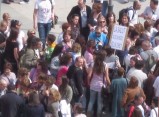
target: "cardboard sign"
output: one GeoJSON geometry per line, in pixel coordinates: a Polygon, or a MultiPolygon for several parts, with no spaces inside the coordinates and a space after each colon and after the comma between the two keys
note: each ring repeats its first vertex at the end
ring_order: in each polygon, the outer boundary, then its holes
{"type": "Polygon", "coordinates": [[[118,25],[114,25],[112,29],[110,40],[109,45],[110,43],[111,48],[118,50],[124,50],[126,38],[127,38],[128,30],[129,28],[124,26],[118,25]]]}

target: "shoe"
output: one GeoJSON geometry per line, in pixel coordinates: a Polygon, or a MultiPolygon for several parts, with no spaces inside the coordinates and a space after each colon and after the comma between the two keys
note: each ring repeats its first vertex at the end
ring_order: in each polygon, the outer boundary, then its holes
{"type": "Polygon", "coordinates": [[[27,4],[23,1],[22,1],[20,2],[18,3],[20,4],[27,4]]]}
{"type": "Polygon", "coordinates": [[[14,2],[14,0],[9,0],[10,2],[14,2]]]}
{"type": "Polygon", "coordinates": [[[4,1],[4,3],[9,4],[11,3],[8,1],[4,1]]]}
{"type": "Polygon", "coordinates": [[[124,4],[129,3],[129,1],[125,1],[123,2],[124,4]]]}

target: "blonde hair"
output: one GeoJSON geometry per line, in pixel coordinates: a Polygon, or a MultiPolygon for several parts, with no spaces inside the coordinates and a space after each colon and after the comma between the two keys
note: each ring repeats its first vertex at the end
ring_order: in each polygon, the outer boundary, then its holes
{"type": "Polygon", "coordinates": [[[50,90],[49,88],[50,96],[52,96],[53,101],[56,102],[60,100],[61,98],[60,92],[58,90],[51,88],[50,90]]]}

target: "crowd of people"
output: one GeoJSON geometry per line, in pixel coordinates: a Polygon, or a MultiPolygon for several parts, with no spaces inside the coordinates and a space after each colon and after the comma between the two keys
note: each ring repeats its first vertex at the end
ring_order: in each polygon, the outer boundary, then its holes
{"type": "Polygon", "coordinates": [[[144,12],[141,14],[137,14],[141,7],[140,1],[136,0],[134,1],[132,6],[119,12],[119,20],[116,19],[116,15],[112,12],[107,12],[106,8],[103,4],[108,5],[107,1],[92,0],[93,4],[92,7],[86,5],[86,0],[78,0],[78,5],[74,6],[68,14],[66,22],[62,24],[62,31],[56,39],[56,35],[49,33],[54,24],[55,16],[54,8],[55,4],[55,0],[36,0],[33,15],[33,29],[28,30],[27,37],[21,27],[21,22],[18,20],[12,19],[8,13],[4,13],[2,17],[3,19],[0,23],[0,117],[87,117],[102,117],[106,112],[111,112],[111,117],[158,117],[159,77],[159,9],[158,0],[150,0],[150,5],[146,7],[144,12]],[[111,37],[111,33],[114,25],[120,25],[128,28],[128,35],[126,35],[124,50],[114,50],[109,44],[111,37]],[[138,20],[140,17],[145,19],[144,24],[141,24],[138,20]],[[39,37],[36,36],[36,30],[38,30],[39,37]]]}

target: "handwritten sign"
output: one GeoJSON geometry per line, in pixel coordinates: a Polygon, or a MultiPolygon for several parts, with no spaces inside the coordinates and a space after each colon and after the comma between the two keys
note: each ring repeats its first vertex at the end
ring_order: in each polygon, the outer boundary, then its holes
{"type": "Polygon", "coordinates": [[[118,25],[114,25],[112,29],[110,41],[109,45],[110,43],[111,48],[119,50],[124,50],[126,38],[128,33],[128,27],[118,25]]]}

